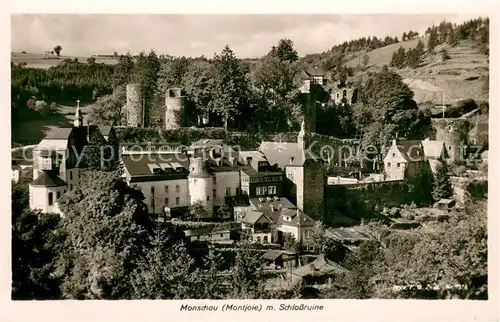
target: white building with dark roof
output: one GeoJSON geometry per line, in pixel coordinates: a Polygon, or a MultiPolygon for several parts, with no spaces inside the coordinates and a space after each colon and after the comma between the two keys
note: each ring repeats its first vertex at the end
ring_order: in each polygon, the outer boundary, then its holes
{"type": "Polygon", "coordinates": [[[80,110],[79,104],[77,104],[75,115],[74,126],[66,128],[54,128],[50,130],[44,138],[33,150],[33,182],[29,183],[30,197],[30,210],[38,210],[44,213],[60,213],[57,206],[57,201],[65,192],[73,190],[75,186],[79,184],[80,173],[85,166],[83,160],[83,155],[84,147],[88,144],[88,140],[91,134],[95,132],[99,132],[99,128],[94,125],[83,126],[83,116],[80,110]]]}

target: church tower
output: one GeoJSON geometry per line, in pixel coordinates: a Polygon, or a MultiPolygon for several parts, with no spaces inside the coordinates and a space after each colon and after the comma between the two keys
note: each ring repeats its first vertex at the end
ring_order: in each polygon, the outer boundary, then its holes
{"type": "Polygon", "coordinates": [[[304,119],[301,124],[301,128],[297,140],[297,146],[301,153],[302,162],[302,178],[297,182],[297,206],[308,215],[316,220],[323,220],[325,212],[325,191],[326,181],[325,166],[322,158],[309,148],[311,144],[311,140],[309,131],[307,131],[307,125],[304,119]]]}
{"type": "Polygon", "coordinates": [[[83,126],[83,115],[80,109],[79,102],[81,101],[77,100],[77,105],[74,118],[74,127],[76,127],[78,128],[83,126]]]}

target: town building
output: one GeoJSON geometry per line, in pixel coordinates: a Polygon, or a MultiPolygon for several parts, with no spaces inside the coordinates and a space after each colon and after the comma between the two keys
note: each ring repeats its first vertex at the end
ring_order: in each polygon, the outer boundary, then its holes
{"type": "Polygon", "coordinates": [[[240,206],[234,208],[234,215],[235,221],[241,223],[243,230],[248,232],[252,241],[259,243],[282,243],[286,234],[290,234],[298,243],[307,245],[311,239],[311,232],[315,225],[315,221],[309,216],[295,206],[287,199],[283,197],[262,197],[258,198],[250,198],[250,206],[240,206]]]}
{"type": "Polygon", "coordinates": [[[424,154],[422,143],[420,140],[407,141],[403,140],[399,141],[394,139],[384,159],[384,169],[386,177],[386,180],[401,180],[414,178],[420,175],[425,165],[424,154]]]}
{"type": "Polygon", "coordinates": [[[100,135],[100,127],[93,125],[83,126],[83,115],[79,106],[78,100],[75,113],[74,126],[69,128],[55,128],[50,130],[45,137],[33,150],[33,181],[29,184],[30,200],[30,210],[38,210],[44,213],[60,213],[57,205],[57,201],[62,195],[68,191],[72,191],[79,183],[80,174],[85,166],[83,158],[84,148],[88,143],[90,136],[96,134],[100,135]]]}
{"type": "Polygon", "coordinates": [[[310,153],[306,150],[310,145],[310,135],[307,131],[303,120],[296,144],[291,142],[286,143],[278,142],[262,142],[259,149],[266,158],[270,164],[284,172],[288,181],[292,184],[292,191],[286,194],[296,196],[296,201],[297,207],[315,219],[323,219],[324,213],[325,195],[324,190],[326,185],[327,179],[323,162],[321,158],[310,153]]]}

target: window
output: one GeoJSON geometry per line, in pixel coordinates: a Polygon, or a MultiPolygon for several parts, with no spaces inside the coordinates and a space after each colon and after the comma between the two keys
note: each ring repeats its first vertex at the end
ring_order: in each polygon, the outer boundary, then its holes
{"type": "Polygon", "coordinates": [[[51,192],[49,192],[48,197],[48,205],[51,206],[53,205],[53,193],[51,192]]]}
{"type": "Polygon", "coordinates": [[[194,179],[194,184],[198,183],[197,182],[197,179],[194,179]]]}
{"type": "Polygon", "coordinates": [[[269,186],[268,189],[268,194],[276,194],[276,186],[269,186]]]}
{"type": "Polygon", "coordinates": [[[165,192],[167,195],[169,191],[169,187],[167,184],[165,187],[165,192]]]}
{"type": "Polygon", "coordinates": [[[154,194],[155,192],[155,187],[153,186],[151,186],[151,193],[154,194]]]}
{"type": "Polygon", "coordinates": [[[180,198],[178,197],[176,197],[176,205],[179,205],[180,201],[180,198]]]}
{"type": "Polygon", "coordinates": [[[229,196],[230,194],[230,192],[231,188],[229,187],[227,188],[226,189],[226,196],[229,196]]]}
{"type": "Polygon", "coordinates": [[[392,156],[395,157],[395,153],[393,153],[392,156]]]}
{"type": "Polygon", "coordinates": [[[151,198],[151,203],[150,204],[153,208],[154,206],[154,198],[151,198]]]}
{"type": "Polygon", "coordinates": [[[221,232],[220,237],[224,237],[224,233],[223,235],[221,232]]]}
{"type": "Polygon", "coordinates": [[[165,198],[165,206],[169,206],[169,199],[167,198],[165,198]]]}
{"type": "Polygon", "coordinates": [[[73,174],[70,170],[69,174],[70,176],[70,180],[73,180],[73,174]]]}
{"type": "Polygon", "coordinates": [[[179,192],[180,190],[180,186],[178,185],[176,185],[176,192],[179,192]]]}
{"type": "Polygon", "coordinates": [[[389,161],[387,164],[388,169],[389,167],[390,169],[391,164],[389,161]]]}
{"type": "Polygon", "coordinates": [[[448,148],[450,151],[452,147],[450,146],[448,148]]]}
{"type": "Polygon", "coordinates": [[[399,168],[400,167],[400,163],[397,163],[397,167],[399,168]]]}
{"type": "Polygon", "coordinates": [[[268,243],[268,236],[264,236],[263,238],[263,242],[266,243],[268,243]]]}
{"type": "Polygon", "coordinates": [[[210,201],[210,196],[207,196],[206,199],[208,201],[210,201]]]}
{"type": "Polygon", "coordinates": [[[268,187],[257,187],[256,190],[256,194],[259,195],[265,195],[267,191],[266,192],[267,188],[268,187]]]}
{"type": "Polygon", "coordinates": [[[59,199],[61,194],[60,191],[57,191],[56,197],[57,196],[56,198],[59,199]]]}
{"type": "Polygon", "coordinates": [[[73,187],[70,183],[69,188],[70,192],[73,188],[73,187]]]}
{"type": "Polygon", "coordinates": [[[234,190],[236,190],[236,194],[238,197],[241,193],[240,187],[239,189],[238,187],[234,190]]]}
{"type": "Polygon", "coordinates": [[[260,243],[261,242],[261,238],[259,237],[256,238],[257,243],[260,243]]]}
{"type": "Polygon", "coordinates": [[[65,189],[63,193],[66,193],[66,191],[65,189]]]}

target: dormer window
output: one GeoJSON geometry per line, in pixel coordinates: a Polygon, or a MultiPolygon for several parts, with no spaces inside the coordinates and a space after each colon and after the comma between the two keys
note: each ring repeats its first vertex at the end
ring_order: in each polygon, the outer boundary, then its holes
{"type": "Polygon", "coordinates": [[[291,165],[294,161],[294,157],[290,157],[289,162],[291,165]]]}

